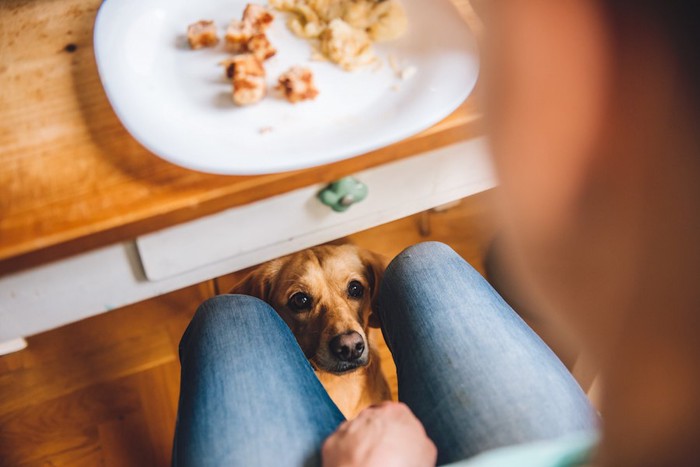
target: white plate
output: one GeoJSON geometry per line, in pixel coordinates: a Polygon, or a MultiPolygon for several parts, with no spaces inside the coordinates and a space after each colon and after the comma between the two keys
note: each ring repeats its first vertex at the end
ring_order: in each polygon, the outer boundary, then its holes
{"type": "Polygon", "coordinates": [[[474,37],[450,0],[402,0],[411,24],[404,38],[375,46],[385,63],[380,70],[366,69],[349,73],[329,63],[310,61],[311,48],[307,41],[293,35],[286,27],[284,15],[279,12],[268,36],[279,52],[266,65],[269,85],[274,85],[277,76],[292,65],[301,64],[313,70],[320,93],[316,100],[293,105],[269,96],[256,106],[236,107],[230,99],[230,87],[218,62],[228,56],[221,45],[212,49],[189,50],[185,39],[186,25],[201,19],[214,19],[221,32],[231,19],[239,18],[247,0],[105,0],[97,16],[94,34],[95,53],[100,77],[113,108],[128,131],[149,150],[170,162],[199,171],[223,174],[260,174],[315,166],[359,155],[406,138],[434,124],[452,112],[469,94],[475,85],[479,69],[474,37]],[[391,54],[403,65],[416,67],[417,72],[409,80],[401,81],[386,61],[391,54]]]}

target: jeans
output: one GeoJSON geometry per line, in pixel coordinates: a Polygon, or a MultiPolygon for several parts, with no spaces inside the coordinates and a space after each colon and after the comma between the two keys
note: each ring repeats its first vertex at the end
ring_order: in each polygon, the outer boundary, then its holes
{"type": "MultiPolygon", "coordinates": [[[[568,371],[551,351],[473,268],[446,245],[430,242],[410,247],[391,262],[383,278],[376,307],[386,340],[397,367],[400,400],[407,404],[421,421],[438,449],[439,465],[467,458],[490,449],[595,429],[598,420],[588,400],[568,371]]],[[[180,344],[182,378],[173,459],[175,466],[308,466],[320,464],[320,445],[345,419],[322,387],[288,327],[270,306],[255,298],[238,295],[223,295],[208,300],[199,307],[180,344]]]]}

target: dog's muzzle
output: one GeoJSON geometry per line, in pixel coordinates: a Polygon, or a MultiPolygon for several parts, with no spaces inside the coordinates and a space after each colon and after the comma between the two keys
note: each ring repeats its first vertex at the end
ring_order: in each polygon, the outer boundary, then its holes
{"type": "Polygon", "coordinates": [[[360,359],[364,353],[365,349],[365,342],[361,335],[355,331],[348,331],[348,332],[335,336],[329,343],[331,353],[334,357],[343,362],[354,362],[360,359]]]}
{"type": "Polygon", "coordinates": [[[365,341],[363,337],[356,331],[348,331],[334,337],[329,341],[328,348],[332,361],[326,361],[325,364],[318,362],[326,370],[338,374],[349,372],[363,366],[367,365],[369,359],[365,341]]]}

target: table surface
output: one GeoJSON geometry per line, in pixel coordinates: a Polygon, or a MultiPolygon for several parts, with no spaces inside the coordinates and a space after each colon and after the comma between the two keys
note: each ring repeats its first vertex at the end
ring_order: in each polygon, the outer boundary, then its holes
{"type": "MultiPolygon", "coordinates": [[[[92,48],[93,27],[100,0],[5,0],[0,3],[0,195],[0,275],[121,241],[233,207],[320,182],[329,182],[349,174],[482,134],[481,118],[472,97],[443,121],[414,137],[370,153],[328,165],[287,173],[253,176],[222,176],[199,173],[175,166],[152,155],[128,134],[112,110],[99,81],[92,48]]],[[[472,27],[478,30],[479,24],[467,0],[452,0],[472,27]]]]}

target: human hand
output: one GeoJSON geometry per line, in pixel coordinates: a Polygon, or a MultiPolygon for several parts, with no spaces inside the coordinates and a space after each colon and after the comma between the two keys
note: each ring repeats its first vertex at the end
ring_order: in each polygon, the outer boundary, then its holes
{"type": "Polygon", "coordinates": [[[343,423],[324,443],[322,450],[323,467],[423,467],[436,465],[437,449],[426,433],[421,423],[404,403],[384,402],[378,405],[367,408],[354,419],[343,423]]]}

